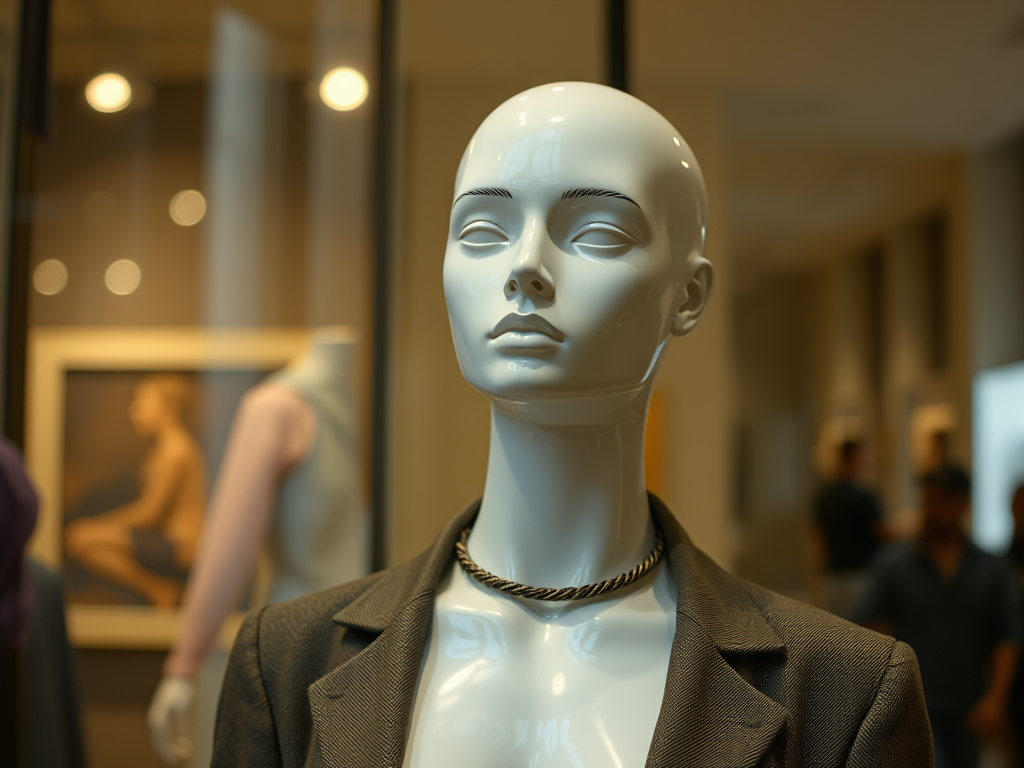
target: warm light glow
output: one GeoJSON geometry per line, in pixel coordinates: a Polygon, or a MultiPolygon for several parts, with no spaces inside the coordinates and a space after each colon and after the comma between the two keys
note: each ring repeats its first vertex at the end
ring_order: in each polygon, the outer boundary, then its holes
{"type": "Polygon", "coordinates": [[[368,84],[365,77],[357,70],[350,68],[336,68],[327,73],[320,82],[319,93],[322,100],[329,108],[339,111],[349,111],[357,108],[364,102],[368,94],[368,84]]]}
{"type": "Polygon", "coordinates": [[[130,104],[132,96],[132,89],[126,78],[116,73],[104,73],[93,78],[86,87],[85,92],[86,99],[90,106],[99,112],[110,113],[121,111],[130,104]]]}
{"type": "Polygon", "coordinates": [[[135,291],[141,282],[141,270],[135,262],[127,259],[122,259],[114,262],[107,269],[105,276],[105,282],[108,289],[116,295],[128,295],[135,291]]]}
{"type": "Polygon", "coordinates": [[[207,209],[205,198],[198,190],[183,190],[174,195],[169,206],[170,216],[175,223],[182,226],[193,226],[203,219],[207,209]]]}
{"type": "Polygon", "coordinates": [[[681,162],[684,168],[689,168],[689,165],[685,160],[681,161],[681,162]]]}
{"type": "Polygon", "coordinates": [[[68,271],[66,267],[61,261],[54,259],[49,259],[40,263],[33,272],[33,283],[36,290],[43,295],[54,295],[60,292],[66,287],[68,280],[68,271]]]}
{"type": "Polygon", "coordinates": [[[677,137],[673,137],[673,140],[676,146],[680,146],[680,142],[678,138],[677,137]]]}

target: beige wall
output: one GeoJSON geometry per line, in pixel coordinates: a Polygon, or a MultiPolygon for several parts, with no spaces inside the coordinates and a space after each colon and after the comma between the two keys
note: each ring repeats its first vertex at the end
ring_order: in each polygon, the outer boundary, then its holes
{"type": "Polygon", "coordinates": [[[636,95],[653,106],[679,129],[701,164],[709,195],[709,218],[706,255],[716,268],[711,306],[698,328],[689,336],[673,340],[656,384],[663,396],[667,421],[665,455],[667,488],[665,500],[697,544],[724,567],[733,566],[735,543],[732,522],[732,467],[734,395],[731,318],[733,278],[729,256],[729,245],[727,152],[722,99],[718,90],[668,81],[638,81],[636,95]]]}

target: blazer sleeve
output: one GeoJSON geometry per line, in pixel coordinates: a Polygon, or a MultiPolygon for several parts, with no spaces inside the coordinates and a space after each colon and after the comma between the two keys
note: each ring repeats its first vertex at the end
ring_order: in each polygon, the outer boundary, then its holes
{"type": "Polygon", "coordinates": [[[933,768],[934,762],[932,734],[925,703],[919,669],[914,651],[904,642],[896,642],[872,704],[861,723],[846,763],[846,768],[933,768]]]}
{"type": "Polygon", "coordinates": [[[264,684],[260,660],[259,635],[264,608],[245,620],[237,636],[230,656],[218,706],[211,768],[282,768],[282,761],[270,704],[264,684]]]}

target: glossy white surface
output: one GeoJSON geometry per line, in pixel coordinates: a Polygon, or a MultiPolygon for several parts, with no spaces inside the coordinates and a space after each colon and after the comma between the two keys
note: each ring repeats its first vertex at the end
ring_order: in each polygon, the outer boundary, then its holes
{"type": "Polygon", "coordinates": [[[451,768],[510,767],[641,766],[646,758],[662,698],[675,622],[675,590],[666,563],[642,583],[612,599],[575,605],[531,603],[509,600],[473,582],[457,565],[449,569],[436,605],[413,719],[416,723],[407,753],[407,765],[445,765],[451,768]]]}
{"type": "MultiPolygon", "coordinates": [[[[589,83],[559,83],[536,87],[505,102],[482,123],[466,150],[457,175],[444,267],[444,287],[459,363],[468,382],[492,400],[492,426],[487,478],[481,508],[467,546],[472,557],[488,571],[535,587],[589,584],[627,571],[648,555],[654,540],[643,475],[643,435],[652,382],[669,339],[691,331],[703,314],[712,288],[712,267],[701,257],[706,223],[706,195],[697,162],[678,131],[649,106],[619,91],[589,83]]],[[[633,588],[582,605],[527,602],[482,588],[454,567],[440,586],[415,701],[406,766],[639,766],[646,758],[663,695],[675,623],[675,603],[666,564],[633,588]]]]}
{"type": "Polygon", "coordinates": [[[154,748],[161,759],[169,765],[174,765],[191,757],[193,750],[191,716],[196,694],[196,685],[194,681],[179,677],[167,676],[162,678],[148,709],[147,720],[154,748]]]}

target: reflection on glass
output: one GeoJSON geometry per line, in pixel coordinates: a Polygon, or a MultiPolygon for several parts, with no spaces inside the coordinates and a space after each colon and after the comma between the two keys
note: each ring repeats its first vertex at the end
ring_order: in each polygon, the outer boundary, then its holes
{"type": "Polygon", "coordinates": [[[364,102],[368,94],[368,84],[361,72],[351,68],[336,68],[327,73],[320,82],[319,93],[322,100],[329,108],[339,111],[349,111],[357,108],[364,102]]]}
{"type": "Polygon", "coordinates": [[[169,213],[174,222],[182,226],[193,226],[203,219],[207,209],[205,197],[198,191],[189,189],[181,191],[174,195],[169,206],[169,213]]]}
{"type": "Polygon", "coordinates": [[[90,106],[97,111],[105,113],[114,113],[123,110],[130,104],[132,96],[132,89],[126,78],[116,73],[103,73],[93,78],[87,85],[85,91],[86,99],[90,106]]]}
{"type": "Polygon", "coordinates": [[[141,270],[135,262],[127,259],[122,259],[114,262],[106,269],[105,282],[108,290],[117,295],[128,295],[136,290],[141,281],[141,270]]]}
{"type": "Polygon", "coordinates": [[[53,259],[48,259],[39,264],[36,268],[33,275],[33,283],[36,290],[43,295],[54,295],[60,292],[66,287],[68,280],[68,270],[61,260],[53,259]]]}

